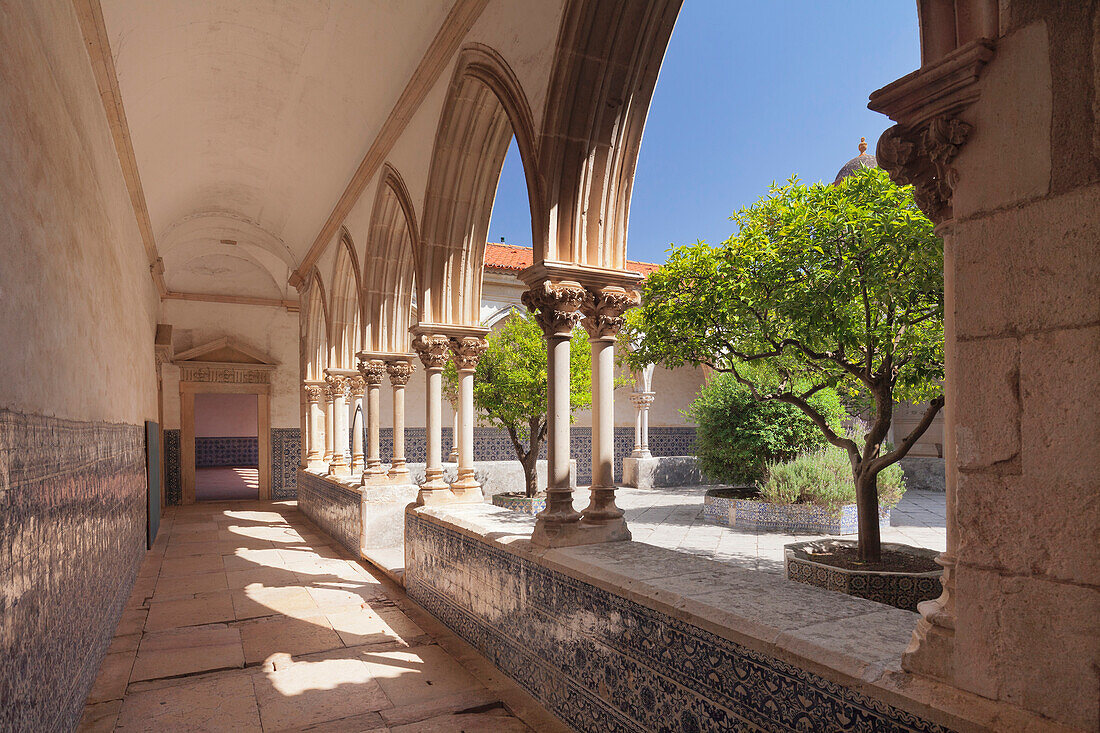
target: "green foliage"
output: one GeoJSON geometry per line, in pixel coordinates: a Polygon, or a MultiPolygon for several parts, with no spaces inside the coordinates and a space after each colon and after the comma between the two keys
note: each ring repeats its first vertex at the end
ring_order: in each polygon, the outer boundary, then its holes
{"type": "MultiPolygon", "coordinates": [[[[508,432],[519,459],[528,472],[528,494],[534,494],[534,462],[545,435],[547,406],[547,355],[544,335],[533,316],[525,312],[516,311],[500,329],[487,337],[488,347],[478,362],[474,377],[474,404],[483,422],[499,425],[508,432]]],[[[587,408],[591,402],[591,353],[587,335],[580,329],[575,329],[570,346],[570,411],[587,408]]],[[[457,372],[453,360],[444,367],[444,383],[446,391],[457,396],[457,372]]]]}
{"type": "MultiPolygon", "coordinates": [[[[792,459],[798,452],[819,447],[825,443],[824,435],[802,411],[793,405],[775,401],[763,401],[755,399],[748,388],[737,381],[732,374],[718,373],[703,386],[687,414],[696,424],[696,451],[701,469],[707,476],[724,483],[752,482],[764,476],[767,463],[792,459]]],[[[812,396],[810,401],[835,430],[840,430],[844,412],[837,393],[826,388],[812,396]]]]}
{"type": "MultiPolygon", "coordinates": [[[[780,504],[808,503],[831,507],[854,503],[857,499],[850,460],[846,451],[831,445],[826,445],[816,449],[799,453],[790,461],[769,463],[767,467],[767,478],[759,483],[762,498],[767,501],[780,504]]],[[[895,463],[883,469],[878,475],[878,499],[881,506],[892,508],[896,506],[904,493],[903,472],[899,464],[895,463]]]]}

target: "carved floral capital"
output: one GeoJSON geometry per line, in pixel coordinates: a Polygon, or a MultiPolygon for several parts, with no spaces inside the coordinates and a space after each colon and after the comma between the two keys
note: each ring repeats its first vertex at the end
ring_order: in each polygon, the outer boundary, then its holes
{"type": "Polygon", "coordinates": [[[951,200],[958,181],[958,173],[952,164],[960,149],[970,135],[972,129],[970,125],[956,118],[944,115],[931,119],[926,128],[906,129],[897,124],[884,132],[879,140],[876,152],[877,161],[898,185],[913,185],[916,204],[937,224],[952,218],[951,200]]]}
{"type": "Polygon", "coordinates": [[[636,290],[619,288],[605,288],[598,290],[589,290],[588,295],[582,305],[583,323],[591,338],[611,338],[618,334],[625,322],[624,315],[627,310],[640,304],[640,297],[636,290]]]}
{"type": "Polygon", "coordinates": [[[349,378],[349,395],[353,398],[358,398],[363,396],[365,387],[365,381],[361,375],[357,375],[349,378]]]}
{"type": "Polygon", "coordinates": [[[333,374],[325,375],[325,380],[328,385],[333,398],[346,397],[349,384],[348,378],[343,375],[333,374]]]}
{"type": "Polygon", "coordinates": [[[522,293],[522,302],[535,316],[537,322],[547,336],[570,336],[574,327],[585,316],[581,309],[588,295],[586,290],[578,284],[545,281],[522,293]]]}
{"type": "Polygon", "coordinates": [[[639,409],[648,409],[654,401],[655,397],[655,392],[631,392],[629,398],[633,405],[639,409]]]}
{"type": "Polygon", "coordinates": [[[474,370],[482,354],[487,350],[488,346],[486,339],[474,336],[466,336],[464,337],[452,337],[449,344],[454,356],[456,366],[459,371],[470,371],[474,370]]]}
{"type": "Polygon", "coordinates": [[[392,386],[402,386],[406,385],[414,371],[414,365],[410,362],[403,361],[399,362],[391,362],[386,365],[386,369],[389,375],[390,382],[392,386]]]}
{"type": "Polygon", "coordinates": [[[361,374],[366,384],[370,386],[377,386],[381,384],[386,374],[386,367],[384,362],[377,360],[372,360],[368,361],[360,361],[358,367],[361,374]]]}
{"type": "Polygon", "coordinates": [[[448,358],[449,339],[441,335],[431,335],[420,333],[415,336],[412,341],[412,347],[416,352],[426,369],[440,369],[444,367],[448,358]]]}
{"type": "Polygon", "coordinates": [[[317,404],[325,395],[326,391],[326,387],[318,384],[309,384],[304,386],[304,390],[306,395],[307,401],[311,404],[317,404]]]}

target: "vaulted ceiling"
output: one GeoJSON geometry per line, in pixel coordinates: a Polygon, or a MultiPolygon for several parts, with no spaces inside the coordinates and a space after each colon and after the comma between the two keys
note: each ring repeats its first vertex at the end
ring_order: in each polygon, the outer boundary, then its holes
{"type": "Polygon", "coordinates": [[[102,0],[102,9],[141,183],[169,290],[273,298],[292,297],[287,278],[309,248],[450,9],[451,0],[102,0]]]}

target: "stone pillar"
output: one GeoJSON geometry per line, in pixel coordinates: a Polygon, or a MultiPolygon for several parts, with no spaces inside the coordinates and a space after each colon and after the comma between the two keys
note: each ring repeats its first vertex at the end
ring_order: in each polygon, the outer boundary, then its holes
{"type": "Polygon", "coordinates": [[[523,303],[535,316],[546,337],[548,357],[547,424],[548,454],[548,475],[546,509],[537,516],[532,542],[546,546],[562,546],[580,543],[579,512],[574,511],[570,479],[570,343],[573,329],[583,316],[580,309],[587,292],[577,283],[544,281],[523,293],[523,303]]]}
{"type": "Polygon", "coordinates": [[[443,503],[453,499],[449,486],[443,479],[441,447],[442,425],[442,371],[448,357],[448,339],[440,335],[431,335],[420,333],[414,339],[412,345],[425,367],[426,381],[426,420],[427,446],[425,483],[421,487],[416,503],[419,505],[443,503]]]}
{"type": "Polygon", "coordinates": [[[459,443],[458,437],[460,431],[459,412],[457,401],[450,401],[452,409],[452,446],[447,459],[450,462],[458,462],[459,458],[459,451],[458,447],[459,443]]]}
{"type": "Polygon", "coordinates": [[[385,478],[386,472],[382,465],[380,457],[380,387],[386,371],[384,362],[372,359],[359,361],[359,368],[366,384],[366,415],[368,432],[367,437],[367,452],[362,484],[377,483],[385,478]]]}
{"type": "Polygon", "coordinates": [[[361,473],[364,467],[363,418],[363,398],[365,386],[365,382],[361,376],[354,376],[349,381],[352,441],[352,451],[350,471],[353,475],[361,473]]]}
{"type": "Polygon", "coordinates": [[[458,500],[477,502],[483,499],[481,485],[476,481],[473,463],[473,442],[475,415],[473,395],[473,385],[476,366],[481,356],[487,348],[487,341],[483,338],[472,336],[450,338],[450,347],[453,352],[458,374],[458,420],[459,430],[455,437],[458,448],[458,461],[456,481],[451,485],[452,492],[458,500]]]}
{"type": "Polygon", "coordinates": [[[584,316],[583,323],[590,336],[592,360],[592,475],[590,503],[581,516],[583,523],[600,527],[602,536],[599,541],[630,540],[622,510],[615,505],[614,460],[614,380],[615,372],[614,349],[616,337],[624,322],[623,312],[639,303],[638,293],[615,285],[590,291],[582,309],[584,316]]]}
{"type": "Polygon", "coordinates": [[[333,436],[332,453],[328,468],[328,474],[332,476],[343,477],[350,475],[349,463],[347,457],[348,449],[347,402],[348,378],[342,375],[336,374],[330,374],[325,377],[333,394],[332,405],[332,414],[333,436]]]}
{"type": "Polygon", "coordinates": [[[308,405],[308,435],[307,450],[305,456],[307,469],[314,472],[322,472],[327,468],[324,460],[326,438],[325,433],[325,413],[321,403],[325,397],[326,385],[318,383],[305,385],[305,389],[308,405]]]}
{"type": "Polygon", "coordinates": [[[409,472],[406,466],[404,442],[405,425],[404,404],[404,394],[406,385],[414,369],[413,364],[405,360],[388,363],[386,367],[389,376],[392,389],[393,405],[393,435],[392,444],[393,448],[391,468],[389,472],[389,478],[395,482],[404,484],[409,482],[409,472]]]}
{"type": "Polygon", "coordinates": [[[635,408],[635,441],[631,458],[652,458],[648,443],[648,411],[655,398],[655,392],[631,392],[630,399],[635,408]]]}
{"type": "Polygon", "coordinates": [[[324,389],[325,406],[324,409],[324,452],[322,458],[322,470],[327,471],[330,463],[333,457],[334,447],[334,415],[333,410],[334,392],[331,385],[326,382],[324,389]]]}

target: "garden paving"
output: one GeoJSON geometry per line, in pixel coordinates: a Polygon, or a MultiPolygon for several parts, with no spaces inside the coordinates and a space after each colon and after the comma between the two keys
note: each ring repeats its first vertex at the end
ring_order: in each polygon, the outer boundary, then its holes
{"type": "MultiPolygon", "coordinates": [[[[621,488],[616,491],[616,503],[623,509],[634,540],[764,572],[782,574],[784,569],[783,548],[787,543],[818,539],[829,535],[800,535],[777,532],[741,529],[714,524],[703,518],[703,503],[706,490],[717,486],[692,486],[688,487],[649,489],[621,488]]],[[[941,551],[946,550],[945,493],[908,489],[891,517],[891,527],[882,529],[882,541],[901,543],[941,551]]],[[[588,505],[589,491],[580,487],[573,495],[578,512],[588,505]]]]}

